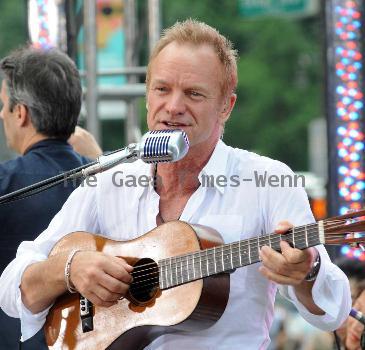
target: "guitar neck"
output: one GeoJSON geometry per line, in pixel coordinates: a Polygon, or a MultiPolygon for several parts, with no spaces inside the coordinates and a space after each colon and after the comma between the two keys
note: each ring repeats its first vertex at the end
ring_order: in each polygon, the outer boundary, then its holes
{"type": "Polygon", "coordinates": [[[303,249],[324,243],[324,234],[323,221],[293,228],[284,234],[275,234],[277,233],[250,238],[184,255],[163,259],[159,261],[159,285],[160,289],[166,289],[224,272],[256,263],[260,261],[259,254],[260,248],[266,245],[279,252],[281,251],[280,244],[282,240],[288,242],[291,246],[302,250],[303,249]]]}

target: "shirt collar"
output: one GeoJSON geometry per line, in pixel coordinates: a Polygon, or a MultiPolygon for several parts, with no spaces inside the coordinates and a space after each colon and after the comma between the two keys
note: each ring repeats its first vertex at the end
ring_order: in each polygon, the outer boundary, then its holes
{"type": "Polygon", "coordinates": [[[47,138],[49,139],[44,139],[35,143],[28,148],[24,153],[24,155],[30,152],[40,148],[53,146],[56,145],[62,145],[67,147],[68,148],[72,148],[71,145],[70,146],[66,140],[65,140],[53,138],[47,138]]]}
{"type": "MultiPolygon", "coordinates": [[[[199,179],[202,185],[202,179],[203,175],[208,176],[213,179],[212,185],[216,188],[222,195],[225,190],[225,186],[219,185],[217,180],[219,176],[227,177],[226,173],[228,157],[227,146],[220,138],[208,162],[199,174],[199,179]]],[[[228,181],[228,179],[225,180],[228,181]]]]}

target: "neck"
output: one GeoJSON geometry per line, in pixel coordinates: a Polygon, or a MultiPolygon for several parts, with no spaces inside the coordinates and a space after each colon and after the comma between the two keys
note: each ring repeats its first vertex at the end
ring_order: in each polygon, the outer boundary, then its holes
{"type": "Polygon", "coordinates": [[[200,185],[198,176],[201,171],[208,162],[218,141],[218,139],[211,141],[209,140],[203,143],[191,146],[187,155],[181,160],[175,163],[171,163],[159,164],[157,168],[157,191],[160,196],[166,194],[171,193],[192,194],[200,185]],[[175,191],[171,191],[172,188],[175,191]]]}
{"type": "Polygon", "coordinates": [[[49,138],[50,137],[34,132],[36,133],[30,133],[26,135],[25,136],[20,142],[18,147],[17,148],[18,152],[22,155],[24,155],[28,149],[34,145],[35,144],[41,141],[49,138]]]}

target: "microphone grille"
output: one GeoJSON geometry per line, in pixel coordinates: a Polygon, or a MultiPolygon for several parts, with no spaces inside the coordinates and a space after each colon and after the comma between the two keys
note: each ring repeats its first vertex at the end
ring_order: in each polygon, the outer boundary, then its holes
{"type": "Polygon", "coordinates": [[[148,137],[144,146],[144,152],[145,162],[149,163],[160,162],[165,162],[169,161],[168,148],[168,144],[170,139],[170,135],[166,135],[162,136],[158,137],[148,137]]]}
{"type": "Polygon", "coordinates": [[[186,134],[183,130],[178,129],[174,130],[154,130],[147,133],[144,138],[143,147],[143,153],[141,157],[142,160],[147,163],[172,162],[179,160],[186,155],[189,148],[189,142],[186,134]]]}

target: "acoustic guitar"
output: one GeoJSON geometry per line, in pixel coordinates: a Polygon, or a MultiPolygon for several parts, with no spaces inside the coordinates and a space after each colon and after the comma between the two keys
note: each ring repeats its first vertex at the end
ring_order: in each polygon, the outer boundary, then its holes
{"type": "Polygon", "coordinates": [[[365,237],[353,233],[365,232],[365,209],[310,224],[293,228],[284,234],[270,234],[225,244],[219,234],[211,228],[199,225],[190,225],[182,221],[168,222],[138,238],[128,241],[120,242],[85,232],[77,232],[64,236],[52,249],[50,256],[75,249],[97,251],[124,258],[128,263],[134,266],[133,281],[126,297],[111,307],[96,307],[78,294],[65,294],[58,298],[49,313],[44,327],[47,343],[50,349],[106,349],[131,350],[142,349],[162,334],[193,331],[205,329],[213,325],[222,316],[228,301],[230,286],[230,272],[238,268],[259,262],[259,249],[266,244],[275,250],[280,252],[280,241],[285,240],[293,247],[303,249],[320,244],[358,244],[365,241],[365,237]]]}

